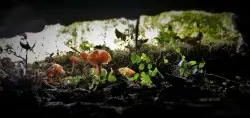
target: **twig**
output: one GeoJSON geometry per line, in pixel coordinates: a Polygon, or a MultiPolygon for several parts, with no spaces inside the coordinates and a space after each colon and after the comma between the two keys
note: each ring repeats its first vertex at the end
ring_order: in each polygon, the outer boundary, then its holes
{"type": "Polygon", "coordinates": [[[242,84],[233,80],[231,80],[221,76],[215,74],[205,73],[207,75],[216,77],[222,79],[226,81],[228,81],[238,84],[242,84]]]}
{"type": "Polygon", "coordinates": [[[70,47],[71,49],[79,53],[81,53],[81,52],[74,48],[75,47],[70,47]]]}
{"type": "Polygon", "coordinates": [[[24,60],[25,61],[27,60],[21,56],[16,54],[17,53],[11,50],[9,50],[13,55],[24,60]]]}

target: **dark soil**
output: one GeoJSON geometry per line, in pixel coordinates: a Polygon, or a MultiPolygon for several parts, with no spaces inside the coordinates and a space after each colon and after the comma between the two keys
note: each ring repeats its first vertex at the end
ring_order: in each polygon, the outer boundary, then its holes
{"type": "Polygon", "coordinates": [[[217,117],[240,117],[244,115],[250,115],[249,109],[250,101],[249,103],[250,95],[247,91],[241,91],[235,87],[227,88],[224,93],[216,94],[211,90],[201,89],[201,87],[194,87],[187,85],[185,87],[177,86],[172,86],[166,83],[159,88],[138,88],[128,87],[127,83],[121,80],[118,83],[97,89],[97,91],[92,92],[79,88],[60,89],[46,88],[36,88],[31,85],[31,81],[23,79],[17,81],[13,81],[9,78],[3,78],[1,82],[0,99],[1,115],[6,114],[8,117],[17,115],[23,117],[39,117],[43,118],[50,117],[83,117],[96,118],[103,117],[101,118],[134,117],[153,117],[172,116],[176,117],[179,116],[202,117],[206,118],[217,117]]]}

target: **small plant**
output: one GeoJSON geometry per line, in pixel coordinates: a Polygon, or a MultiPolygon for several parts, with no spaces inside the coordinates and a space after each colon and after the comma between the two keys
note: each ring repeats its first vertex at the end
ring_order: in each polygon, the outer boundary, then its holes
{"type": "Polygon", "coordinates": [[[96,75],[95,70],[95,68],[91,68],[89,72],[89,73],[93,78],[92,84],[89,86],[89,89],[95,91],[97,87],[99,84],[103,84],[107,82],[108,81],[110,83],[116,82],[116,78],[113,73],[113,72],[112,68],[111,71],[108,75],[108,71],[107,73],[106,69],[102,68],[100,76],[96,75]]]}
{"type": "Polygon", "coordinates": [[[63,79],[63,83],[67,84],[76,85],[78,82],[79,84],[79,82],[82,78],[82,76],[78,75],[76,76],[70,76],[66,77],[63,79]]]}
{"type": "Polygon", "coordinates": [[[185,77],[187,78],[192,74],[194,74],[198,72],[203,73],[203,69],[205,65],[205,63],[203,59],[202,61],[198,63],[195,61],[187,61],[185,58],[185,56],[182,56],[182,59],[178,65],[178,72],[179,76],[185,77]]]}
{"type": "Polygon", "coordinates": [[[132,81],[137,81],[139,77],[141,79],[140,84],[144,86],[144,85],[148,86],[152,86],[152,83],[151,78],[156,76],[157,72],[158,74],[158,69],[155,67],[154,69],[153,66],[151,63],[151,59],[144,53],[143,52],[141,56],[137,55],[139,54],[133,53],[132,52],[131,59],[132,64],[136,64],[139,65],[138,68],[139,72],[134,74],[134,76],[128,79],[132,81]]]}

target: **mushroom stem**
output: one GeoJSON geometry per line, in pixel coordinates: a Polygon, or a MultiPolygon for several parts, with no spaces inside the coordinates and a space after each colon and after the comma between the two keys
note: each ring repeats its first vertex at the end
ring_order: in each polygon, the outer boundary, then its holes
{"type": "Polygon", "coordinates": [[[73,74],[75,66],[75,63],[72,63],[71,75],[72,74],[73,74]]]}
{"type": "Polygon", "coordinates": [[[100,63],[98,63],[96,67],[96,74],[98,77],[101,73],[102,64],[100,63]]]}

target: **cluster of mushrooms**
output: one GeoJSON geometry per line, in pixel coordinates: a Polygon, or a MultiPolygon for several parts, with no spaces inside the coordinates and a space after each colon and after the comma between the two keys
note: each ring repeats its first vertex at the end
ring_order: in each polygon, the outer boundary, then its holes
{"type": "MultiPolygon", "coordinates": [[[[102,67],[103,64],[107,64],[111,61],[111,57],[109,53],[107,51],[100,49],[95,49],[95,50],[89,53],[83,52],[80,53],[80,57],[72,56],[69,58],[72,63],[72,69],[71,73],[73,73],[74,69],[76,63],[80,62],[81,60],[88,61],[93,67],[94,65],[95,70],[95,74],[98,76],[100,75],[102,67]]],[[[52,81],[52,78],[55,76],[53,75],[60,76],[66,75],[65,74],[66,72],[64,70],[62,66],[56,63],[52,63],[52,66],[48,74],[49,81],[52,81]]],[[[133,76],[135,73],[136,72],[127,67],[124,67],[119,69],[119,72],[125,76],[133,76]]]]}

